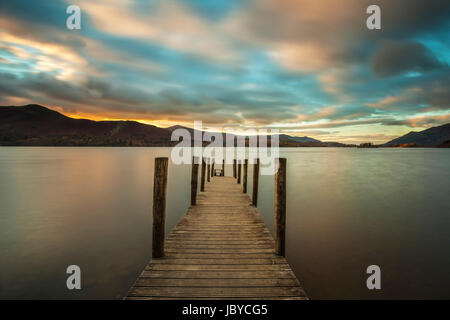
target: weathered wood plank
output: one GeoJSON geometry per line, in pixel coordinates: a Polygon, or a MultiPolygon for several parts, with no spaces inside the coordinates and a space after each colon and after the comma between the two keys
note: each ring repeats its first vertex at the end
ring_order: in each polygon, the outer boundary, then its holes
{"type": "Polygon", "coordinates": [[[242,254],[238,254],[232,253],[234,254],[225,253],[221,254],[213,253],[172,253],[166,255],[164,260],[162,259],[155,259],[151,262],[164,261],[168,261],[174,259],[201,259],[205,261],[208,259],[232,259],[237,262],[243,259],[275,259],[273,253],[264,253],[242,254]]]}
{"type": "Polygon", "coordinates": [[[282,270],[260,271],[223,271],[225,270],[217,271],[206,271],[190,270],[186,271],[174,270],[152,270],[148,271],[144,270],[139,278],[172,278],[176,279],[181,278],[204,279],[211,279],[226,278],[224,279],[243,278],[251,279],[258,278],[291,278],[296,279],[291,270],[282,270]]]}
{"type": "Polygon", "coordinates": [[[189,237],[194,238],[199,237],[202,239],[206,239],[210,237],[215,239],[219,238],[228,239],[232,239],[241,237],[242,238],[259,238],[270,239],[270,233],[261,231],[251,232],[236,232],[232,234],[225,232],[217,232],[210,231],[206,232],[202,231],[195,231],[195,230],[187,232],[185,231],[174,231],[168,236],[175,238],[182,238],[189,237]]]}
{"type": "Polygon", "coordinates": [[[200,239],[202,240],[182,239],[178,238],[174,239],[169,237],[166,241],[167,245],[176,245],[180,244],[185,245],[189,245],[201,246],[205,244],[208,245],[228,245],[232,246],[237,245],[241,246],[242,245],[249,246],[258,245],[271,246],[274,242],[268,239],[246,239],[238,240],[224,239],[226,240],[220,239],[219,240],[213,239],[200,239]]]}
{"type": "Polygon", "coordinates": [[[207,231],[207,232],[200,230],[193,230],[189,231],[175,231],[169,236],[174,238],[181,237],[179,238],[188,237],[193,237],[193,238],[197,237],[206,238],[210,237],[219,238],[231,238],[231,239],[240,237],[245,238],[259,238],[263,237],[265,238],[271,236],[271,233],[262,232],[258,232],[256,235],[252,232],[236,232],[232,233],[223,231],[224,232],[213,232],[207,231]]]}
{"type": "Polygon", "coordinates": [[[177,251],[177,252],[184,251],[195,251],[204,250],[203,253],[209,253],[213,252],[218,253],[240,253],[238,252],[247,253],[273,253],[273,243],[269,243],[264,245],[253,246],[246,244],[217,244],[219,245],[211,244],[207,245],[193,244],[177,245],[179,244],[168,246],[171,244],[167,244],[165,247],[167,253],[177,251]]]}
{"type": "Polygon", "coordinates": [[[266,248],[251,249],[247,248],[166,248],[166,252],[181,253],[185,252],[188,253],[244,253],[248,254],[253,253],[273,253],[273,248],[268,249],[266,248]]]}
{"type": "MultiPolygon", "coordinates": [[[[285,258],[275,254],[274,249],[275,242],[248,195],[243,193],[240,185],[231,177],[221,177],[213,176],[210,184],[204,185],[205,191],[195,196],[195,204],[190,207],[185,215],[166,239],[164,247],[165,257],[157,259],[152,259],[130,290],[126,298],[135,300],[156,299],[215,299],[269,299],[308,299],[285,258]]],[[[240,176],[240,169],[236,176],[240,176]]]]}
{"type": "MultiPolygon", "coordinates": [[[[132,296],[124,298],[126,300],[192,300],[195,298],[189,297],[130,297],[132,296]]],[[[265,298],[257,297],[239,297],[239,300],[262,300],[260,299],[269,300],[308,300],[308,298],[306,297],[279,297],[273,296],[275,297],[263,297],[265,298]]],[[[194,299],[207,300],[234,300],[237,298],[235,297],[197,297],[194,299]]]]}
{"type": "Polygon", "coordinates": [[[135,287],[130,291],[129,296],[153,296],[157,297],[160,296],[183,297],[189,296],[190,297],[233,297],[237,298],[244,297],[253,297],[257,296],[263,298],[269,296],[285,296],[289,297],[294,296],[305,296],[304,292],[298,287],[257,287],[235,288],[220,287],[212,288],[205,287],[200,290],[195,287],[135,287]]]}
{"type": "Polygon", "coordinates": [[[284,259],[276,258],[256,258],[252,259],[246,258],[241,259],[231,258],[209,258],[204,257],[200,258],[183,258],[161,259],[154,259],[152,262],[153,265],[160,264],[172,264],[203,265],[222,265],[220,264],[228,265],[232,264],[241,265],[265,265],[282,264],[286,264],[286,261],[284,259]]]}
{"type": "Polygon", "coordinates": [[[157,287],[161,286],[172,287],[238,287],[270,287],[274,286],[278,287],[291,286],[299,286],[298,281],[292,278],[259,279],[172,279],[150,278],[139,278],[134,286],[144,287],[149,287],[153,286],[157,287]]]}
{"type": "Polygon", "coordinates": [[[249,271],[258,271],[260,270],[267,271],[276,270],[274,271],[290,270],[290,266],[286,264],[248,264],[250,265],[242,264],[197,264],[193,265],[185,264],[155,264],[147,266],[145,270],[159,270],[182,271],[234,271],[238,270],[249,271]]]}

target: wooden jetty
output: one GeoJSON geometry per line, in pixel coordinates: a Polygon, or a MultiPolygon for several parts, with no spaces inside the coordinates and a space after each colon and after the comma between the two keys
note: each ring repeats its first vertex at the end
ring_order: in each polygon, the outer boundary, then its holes
{"type": "MultiPolygon", "coordinates": [[[[154,185],[153,228],[153,258],[129,291],[125,299],[153,300],[180,299],[225,300],[241,299],[264,300],[306,300],[307,296],[284,256],[284,241],[285,219],[285,208],[285,160],[279,162],[284,168],[276,174],[276,190],[281,193],[275,196],[275,204],[284,208],[275,207],[275,233],[278,239],[274,239],[262,220],[256,207],[256,198],[252,201],[233,177],[213,175],[205,186],[203,181],[199,184],[204,186],[204,192],[191,192],[196,199],[168,237],[164,236],[165,205],[161,203],[165,198],[167,179],[167,158],[157,158],[155,165],[155,180],[154,185]]],[[[194,164],[192,172],[192,189],[197,187],[198,164],[194,164]]],[[[258,181],[259,161],[254,166],[255,175],[253,181],[258,181]]],[[[202,181],[205,176],[202,169],[202,181]]]]}

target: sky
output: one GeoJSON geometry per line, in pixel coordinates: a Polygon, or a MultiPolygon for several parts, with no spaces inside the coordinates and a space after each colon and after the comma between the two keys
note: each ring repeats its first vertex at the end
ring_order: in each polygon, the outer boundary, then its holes
{"type": "Polygon", "coordinates": [[[0,0],[0,105],[41,104],[72,117],[98,120],[115,119],[135,120],[163,127],[179,124],[193,127],[193,120],[203,121],[204,128],[212,130],[260,128],[277,129],[286,134],[313,137],[320,140],[353,143],[369,142],[382,143],[406,133],[450,122],[450,1],[446,0],[248,0],[39,0],[0,0]],[[381,30],[369,30],[366,26],[366,7],[375,3],[381,7],[381,30]],[[81,8],[81,30],[69,30],[66,26],[66,8],[73,3],[81,8]]]}

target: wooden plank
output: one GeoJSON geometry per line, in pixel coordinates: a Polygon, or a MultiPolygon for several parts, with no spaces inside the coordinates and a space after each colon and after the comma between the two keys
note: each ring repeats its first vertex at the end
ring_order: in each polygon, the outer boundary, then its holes
{"type": "MultiPolygon", "coordinates": [[[[126,297],[123,299],[128,300],[192,300],[195,298],[189,297],[137,297],[133,297],[129,296],[131,297],[126,297]]],[[[240,297],[239,300],[262,300],[260,299],[269,300],[308,300],[308,298],[306,297],[280,297],[274,296],[272,297],[266,297],[262,298],[258,297],[240,297]]],[[[207,300],[236,300],[236,298],[234,297],[197,297],[194,299],[207,300]]]]}
{"type": "Polygon", "coordinates": [[[223,251],[225,253],[228,251],[241,252],[245,252],[249,253],[254,252],[267,252],[272,253],[274,252],[272,244],[258,245],[238,245],[240,244],[232,245],[225,244],[215,245],[206,245],[208,244],[200,245],[190,244],[176,243],[170,244],[166,244],[165,249],[167,252],[185,250],[185,251],[200,250],[204,250],[204,252],[208,252],[213,251],[219,252],[223,251]]]}
{"type": "Polygon", "coordinates": [[[290,286],[297,286],[299,285],[297,280],[292,278],[259,279],[172,279],[150,278],[139,278],[135,285],[140,287],[144,286],[148,287],[153,286],[157,287],[161,286],[170,287],[174,286],[179,287],[253,287],[270,287],[275,286],[279,287],[290,286]]]}
{"type": "Polygon", "coordinates": [[[248,230],[244,232],[234,232],[230,229],[226,228],[220,231],[210,231],[212,229],[204,228],[202,229],[180,229],[176,230],[173,234],[169,235],[169,237],[185,239],[185,238],[189,237],[205,239],[211,238],[213,239],[222,238],[226,239],[245,238],[250,238],[254,239],[257,238],[264,239],[268,241],[273,241],[271,234],[267,232],[260,231],[257,229],[248,230]]]}
{"type": "Polygon", "coordinates": [[[169,240],[166,242],[167,248],[189,247],[190,248],[205,248],[209,249],[214,248],[228,248],[226,247],[235,248],[240,248],[252,246],[254,248],[273,248],[274,242],[268,241],[241,241],[237,242],[223,241],[207,241],[209,242],[201,241],[185,241],[169,240]]]}
{"type": "Polygon", "coordinates": [[[226,232],[202,231],[197,231],[193,230],[188,232],[184,230],[173,231],[168,237],[178,238],[182,238],[189,237],[194,238],[199,237],[202,239],[213,238],[232,239],[241,237],[242,238],[261,238],[273,240],[270,233],[261,231],[251,232],[237,232],[230,234],[226,232]]]}
{"type": "Polygon", "coordinates": [[[244,245],[248,246],[255,245],[272,245],[274,242],[271,240],[262,238],[258,239],[243,239],[239,240],[229,239],[194,239],[178,238],[172,239],[174,238],[169,237],[166,242],[169,245],[185,244],[192,245],[197,245],[202,246],[203,244],[212,245],[244,245]]]}
{"type": "Polygon", "coordinates": [[[179,248],[166,248],[166,252],[181,253],[185,252],[188,253],[247,253],[245,254],[254,253],[273,253],[273,248],[268,249],[264,248],[252,249],[254,248],[183,248],[177,247],[179,248]]]}
{"type": "Polygon", "coordinates": [[[268,249],[269,248],[246,248],[242,247],[226,248],[216,248],[194,247],[185,247],[167,248],[166,246],[166,252],[169,253],[206,253],[210,254],[214,253],[219,254],[229,253],[240,254],[263,253],[274,253],[272,248],[268,249]]]}
{"type": "Polygon", "coordinates": [[[189,231],[181,230],[179,231],[174,231],[169,237],[179,238],[188,237],[200,237],[205,239],[209,237],[220,238],[258,238],[262,237],[266,238],[270,236],[271,238],[271,234],[263,232],[256,234],[252,232],[241,232],[237,233],[237,232],[233,233],[225,232],[211,232],[207,231],[207,232],[200,230],[193,230],[189,231]]]}
{"type": "Polygon", "coordinates": [[[268,231],[263,229],[259,227],[252,227],[254,226],[245,227],[241,230],[237,230],[233,225],[229,226],[211,225],[205,225],[197,226],[189,225],[185,225],[182,227],[178,227],[172,232],[176,236],[196,235],[215,236],[227,236],[225,235],[234,236],[240,236],[238,235],[246,236],[250,236],[250,235],[262,237],[273,240],[272,235],[268,231]]]}
{"type": "Polygon", "coordinates": [[[290,270],[289,265],[285,264],[226,264],[196,264],[192,265],[186,264],[155,264],[147,266],[145,270],[159,270],[182,271],[234,271],[238,270],[249,271],[258,271],[260,270],[267,271],[276,270],[274,271],[283,270],[290,270]]]}
{"type": "Polygon", "coordinates": [[[203,279],[227,279],[242,278],[253,279],[257,278],[261,279],[268,278],[274,279],[275,278],[291,278],[296,279],[291,270],[267,271],[195,271],[161,270],[152,270],[148,271],[144,270],[139,278],[173,278],[177,279],[180,278],[203,279]]]}
{"type": "Polygon", "coordinates": [[[273,243],[273,240],[262,234],[260,235],[240,234],[230,235],[224,233],[220,235],[210,234],[205,235],[200,232],[194,232],[196,233],[182,234],[176,234],[170,235],[167,239],[167,241],[210,241],[225,241],[228,243],[243,241],[259,241],[257,240],[273,243]]]}
{"type": "Polygon", "coordinates": [[[211,299],[215,300],[226,299],[293,299],[298,300],[307,298],[297,279],[285,258],[274,254],[274,239],[262,220],[257,210],[247,194],[243,194],[240,185],[231,177],[219,177],[213,176],[210,184],[205,184],[205,191],[195,197],[195,205],[190,207],[185,215],[166,239],[164,249],[165,257],[151,260],[128,293],[125,299],[211,299]]]}
{"type": "Polygon", "coordinates": [[[189,235],[183,236],[170,236],[167,241],[177,242],[192,243],[202,243],[215,244],[213,243],[222,244],[252,244],[255,242],[266,243],[273,244],[273,241],[261,236],[259,237],[254,236],[250,237],[251,236],[243,237],[244,236],[238,237],[219,237],[215,236],[201,237],[199,234],[197,237],[189,235]]]}
{"type": "Polygon", "coordinates": [[[152,263],[157,263],[157,261],[168,261],[174,259],[200,259],[206,261],[209,259],[232,259],[237,262],[243,259],[275,259],[273,253],[265,253],[243,254],[232,254],[226,253],[222,254],[194,253],[172,253],[166,255],[164,260],[156,259],[152,260],[152,263]]]}
{"type": "Polygon", "coordinates": [[[286,261],[284,259],[276,258],[244,258],[240,259],[232,258],[209,258],[204,257],[200,258],[183,258],[161,259],[154,259],[152,262],[153,265],[160,264],[180,264],[197,265],[195,264],[204,265],[219,265],[223,264],[228,265],[232,264],[243,265],[263,265],[282,264],[286,264],[286,261]]]}
{"type": "Polygon", "coordinates": [[[257,296],[263,298],[269,296],[305,296],[304,292],[298,287],[257,287],[235,288],[220,287],[214,288],[210,288],[206,287],[199,290],[195,287],[135,287],[130,291],[129,296],[154,296],[187,297],[185,296],[194,297],[233,297],[237,298],[246,297],[253,297],[257,296]]]}

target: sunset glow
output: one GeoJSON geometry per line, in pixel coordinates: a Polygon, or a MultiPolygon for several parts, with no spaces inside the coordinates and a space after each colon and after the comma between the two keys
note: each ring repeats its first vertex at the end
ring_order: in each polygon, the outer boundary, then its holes
{"type": "Polygon", "coordinates": [[[366,8],[371,2],[358,0],[318,2],[314,0],[210,1],[185,0],[147,1],[128,0],[124,1],[23,1],[2,2],[0,13],[0,105],[41,104],[72,117],[96,120],[133,120],[162,127],[178,124],[193,127],[193,120],[200,120],[209,128],[220,130],[224,127],[247,128],[276,128],[289,135],[308,136],[324,141],[355,143],[369,141],[381,143],[413,130],[417,131],[450,122],[450,6],[449,2],[405,1],[377,1],[382,10],[382,30],[368,30],[366,26],[366,8]],[[82,13],[82,30],[67,30],[65,9],[70,4],[79,5],[82,13]]]}

